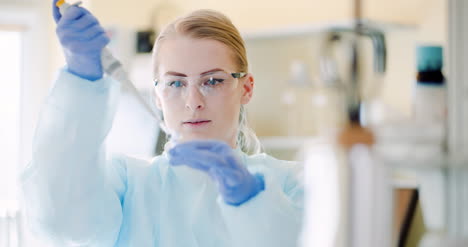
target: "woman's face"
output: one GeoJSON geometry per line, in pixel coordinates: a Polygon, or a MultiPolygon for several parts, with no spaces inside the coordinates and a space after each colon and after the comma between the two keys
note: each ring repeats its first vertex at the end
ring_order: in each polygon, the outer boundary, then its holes
{"type": "Polygon", "coordinates": [[[180,141],[199,139],[213,139],[225,141],[234,148],[236,144],[240,106],[249,102],[252,96],[253,84],[253,77],[249,74],[241,78],[235,78],[230,74],[244,71],[237,71],[231,50],[221,42],[205,39],[197,39],[181,36],[164,39],[158,50],[158,84],[156,88],[156,105],[162,110],[166,125],[180,141]]]}

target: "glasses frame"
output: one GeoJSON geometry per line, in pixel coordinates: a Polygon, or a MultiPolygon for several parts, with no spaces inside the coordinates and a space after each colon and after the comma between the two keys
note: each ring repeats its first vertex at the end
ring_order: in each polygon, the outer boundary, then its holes
{"type": "MultiPolygon", "coordinates": [[[[233,78],[238,79],[245,77],[248,74],[245,72],[232,72],[234,73],[229,73],[233,78]]],[[[158,84],[158,79],[154,79],[154,86],[156,87],[158,84]]]]}

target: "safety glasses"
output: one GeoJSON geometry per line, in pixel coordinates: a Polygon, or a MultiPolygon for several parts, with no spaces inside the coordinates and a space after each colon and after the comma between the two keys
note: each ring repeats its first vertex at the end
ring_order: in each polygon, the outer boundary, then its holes
{"type": "Polygon", "coordinates": [[[186,97],[190,87],[197,87],[199,91],[204,97],[208,97],[225,94],[234,90],[237,86],[238,79],[245,77],[247,73],[242,72],[232,73],[228,73],[224,71],[215,71],[203,75],[191,81],[189,77],[169,75],[164,76],[160,79],[154,81],[156,88],[165,99],[178,99],[186,97]]]}

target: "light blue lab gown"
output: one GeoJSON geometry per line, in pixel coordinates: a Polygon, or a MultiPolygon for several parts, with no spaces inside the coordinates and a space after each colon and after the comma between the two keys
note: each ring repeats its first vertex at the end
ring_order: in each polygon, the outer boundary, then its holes
{"type": "Polygon", "coordinates": [[[33,158],[19,178],[28,225],[36,232],[53,242],[54,246],[145,247],[247,247],[287,247],[296,245],[301,226],[303,198],[302,167],[295,163],[281,161],[264,154],[250,156],[236,150],[249,171],[263,174],[265,179],[265,190],[240,206],[230,206],[223,201],[210,177],[203,173],[185,166],[170,167],[166,153],[150,161],[137,159],[120,155],[106,156],[104,141],[111,127],[120,92],[120,84],[107,77],[92,83],[61,70],[46,102],[37,127],[33,148],[33,158]]]}

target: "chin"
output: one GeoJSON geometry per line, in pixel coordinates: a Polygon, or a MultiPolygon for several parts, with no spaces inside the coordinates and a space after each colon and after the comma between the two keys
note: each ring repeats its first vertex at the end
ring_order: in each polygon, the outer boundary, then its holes
{"type": "Polygon", "coordinates": [[[209,140],[213,139],[218,140],[221,138],[217,138],[211,135],[204,133],[189,133],[191,134],[184,133],[182,137],[182,141],[200,140],[209,140]]]}
{"type": "Polygon", "coordinates": [[[190,134],[185,134],[182,138],[182,140],[183,142],[195,140],[216,140],[225,142],[229,144],[232,143],[227,139],[229,138],[217,136],[209,133],[203,133],[205,134],[199,133],[192,133],[190,134]]]}

